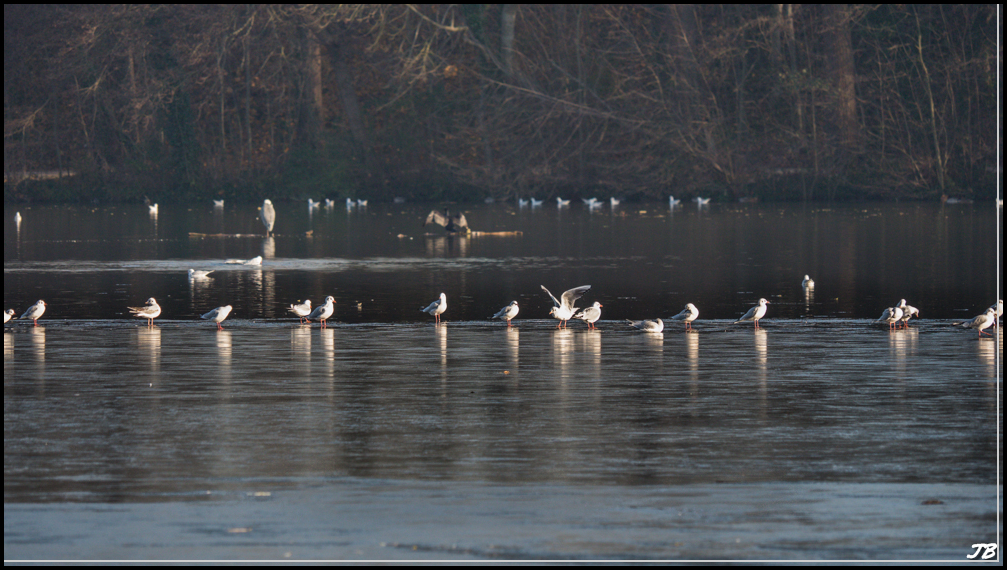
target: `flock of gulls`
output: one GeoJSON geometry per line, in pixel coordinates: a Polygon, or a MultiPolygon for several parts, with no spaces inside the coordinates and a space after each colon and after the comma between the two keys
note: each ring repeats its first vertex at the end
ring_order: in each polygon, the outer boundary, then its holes
{"type": "MultiPolygon", "coordinates": [[[[592,286],[586,285],[566,290],[558,299],[544,286],[540,286],[554,303],[548,314],[559,321],[556,328],[566,328],[568,321],[575,319],[585,322],[590,330],[597,329],[595,323],[601,319],[602,303],[595,302],[589,307],[578,309],[574,305],[592,286]]],[[[319,321],[323,329],[334,313],[335,299],[329,295],[323,304],[315,307],[307,300],[290,305],[288,311],[300,319],[301,325],[319,321]]],[[[886,308],[876,322],[888,324],[890,329],[907,328],[910,319],[919,316],[919,310],[902,299],[897,305],[886,308]]],[[[953,326],[977,330],[980,337],[990,334],[983,332],[990,327],[997,327],[997,320],[1003,315],[1003,301],[999,300],[983,313],[968,321],[953,323],[953,326]]],[[[450,233],[470,233],[464,213],[451,214],[446,208],[443,213],[433,210],[427,217],[423,225],[434,223],[442,226],[450,233]]],[[[4,325],[13,320],[31,320],[35,326],[46,310],[47,304],[40,299],[19,317],[15,319],[13,308],[4,311],[4,325]]],[[[148,326],[153,326],[154,319],[161,315],[161,308],[154,298],[149,298],[143,307],[127,307],[132,316],[146,320],[148,326]]],[[[757,330],[760,322],[766,315],[770,302],[763,298],[733,324],[752,322],[757,330]]],[[[647,333],[661,333],[664,329],[664,320],[657,318],[637,321],[627,320],[628,326],[647,333]]],[[[668,319],[685,323],[685,330],[691,330],[700,313],[694,304],[688,303],[681,312],[668,319]]],[[[260,218],[268,235],[272,234],[276,219],[275,208],[267,198],[260,207],[260,218]]],[[[434,317],[437,326],[448,307],[446,294],[441,293],[439,298],[420,310],[434,317]]],[[[226,304],[201,315],[201,319],[215,323],[219,330],[232,311],[232,306],[226,304]]],[[[520,310],[517,301],[513,301],[490,318],[506,321],[508,328],[520,310]]],[[[188,269],[189,281],[208,279],[212,271],[188,269]]],[[[247,260],[229,259],[224,263],[261,266],[264,259],[260,256],[247,260]]],[[[815,281],[806,274],[800,286],[808,293],[815,289],[815,281]]],[[[519,206],[539,207],[544,202],[533,198],[529,201],[519,200],[519,206]]],[[[347,198],[347,208],[366,207],[367,200],[354,201],[347,198]]],[[[593,209],[604,204],[595,198],[583,199],[586,206],[593,209]]],[[[157,215],[158,204],[145,200],[152,215],[157,215]]],[[[697,207],[701,208],[709,204],[710,199],[696,198],[697,207]]],[[[671,196],[668,201],[671,208],[679,207],[682,202],[671,196]]],[[[557,204],[560,208],[568,206],[570,201],[557,198],[557,204]]],[[[322,203],[308,200],[309,208],[319,207],[322,203]]],[[[608,203],[614,208],[621,202],[612,197],[608,203]]],[[[223,200],[214,200],[214,208],[223,208],[223,200]]],[[[326,208],[335,203],[326,199],[326,208]]],[[[15,219],[20,226],[20,212],[15,219]]]]}

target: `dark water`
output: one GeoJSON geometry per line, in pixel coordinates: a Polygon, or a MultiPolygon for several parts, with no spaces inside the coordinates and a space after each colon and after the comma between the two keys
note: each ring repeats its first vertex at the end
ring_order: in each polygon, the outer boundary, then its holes
{"type": "Polygon", "coordinates": [[[280,207],[276,238],[189,238],[189,233],[249,233],[259,231],[254,209],[184,212],[162,207],[156,224],[141,210],[32,209],[19,232],[5,226],[5,304],[21,311],[40,297],[51,306],[36,328],[24,323],[4,327],[5,559],[380,559],[965,560],[975,543],[998,542],[1002,333],[986,338],[951,326],[952,319],[979,313],[996,298],[997,217],[976,207],[876,206],[835,209],[757,206],[669,212],[658,205],[625,208],[625,214],[517,210],[499,206],[473,208],[468,217],[477,230],[521,230],[522,237],[427,238],[418,226],[423,207],[320,212],[280,207]],[[594,287],[584,299],[605,304],[601,330],[556,330],[540,283],[554,290],[590,282],[594,287]],[[298,325],[283,309],[304,296],[319,300],[336,296],[338,322],[326,330],[298,325]],[[693,334],[671,323],[661,335],[633,332],[616,320],[671,315],[691,300],[702,312],[693,334]],[[909,329],[891,332],[868,321],[904,296],[925,315],[909,329]],[[155,295],[166,311],[152,330],[124,316],[124,307],[155,295]],[[759,295],[773,302],[762,330],[729,325],[759,295]],[[226,301],[236,308],[222,333],[194,316],[226,301]],[[448,324],[437,327],[419,310],[444,290],[449,298],[448,324]],[[514,298],[523,306],[513,330],[485,318],[514,298]],[[265,254],[264,267],[224,266],[222,260],[265,254]],[[189,285],[185,269],[217,269],[213,280],[189,285]],[[818,281],[814,297],[806,299],[798,284],[806,272],[818,281]]]}

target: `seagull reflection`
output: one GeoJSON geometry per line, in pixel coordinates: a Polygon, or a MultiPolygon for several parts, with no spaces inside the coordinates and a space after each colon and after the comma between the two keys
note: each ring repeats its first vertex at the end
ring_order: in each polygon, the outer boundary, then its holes
{"type": "Polygon", "coordinates": [[[573,344],[574,334],[571,329],[557,329],[553,331],[552,341],[553,349],[553,367],[559,371],[560,377],[563,381],[567,380],[569,375],[569,368],[573,352],[573,344]]]}
{"type": "Polygon", "coordinates": [[[578,334],[576,337],[579,342],[581,352],[591,355],[593,371],[596,378],[600,378],[601,368],[601,359],[602,335],[600,331],[594,330],[584,334],[578,334]]]}
{"type": "Polygon", "coordinates": [[[695,400],[699,396],[699,334],[694,332],[686,335],[686,352],[689,365],[690,375],[690,396],[695,400]]]}
{"type": "Polygon", "coordinates": [[[275,238],[271,236],[267,236],[263,241],[262,248],[262,257],[265,259],[271,259],[275,258],[275,248],[276,250],[275,238]]]}
{"type": "Polygon", "coordinates": [[[909,329],[904,328],[893,331],[888,340],[889,343],[890,361],[894,363],[894,370],[896,378],[900,381],[907,381],[907,360],[912,359],[915,355],[916,342],[918,338],[918,329],[915,328],[909,329]]]}
{"type": "Polygon", "coordinates": [[[767,411],[767,386],[768,374],[767,363],[768,359],[767,334],[765,330],[760,328],[754,331],[754,344],[760,395],[760,415],[765,418],[767,411]]]}
{"type": "Polygon", "coordinates": [[[14,354],[14,341],[13,334],[5,332],[4,335],[4,355],[5,361],[13,358],[14,354]]]}
{"type": "Polygon", "coordinates": [[[805,304],[806,313],[810,313],[811,306],[814,302],[814,297],[815,293],[814,288],[804,288],[804,292],[805,304]]]}
{"type": "Polygon", "coordinates": [[[218,364],[221,376],[229,380],[231,375],[232,359],[232,341],[231,332],[226,330],[218,330],[216,340],[218,352],[218,364]]]}
{"type": "Polygon", "coordinates": [[[159,371],[160,358],[161,352],[161,330],[158,328],[141,328],[137,330],[137,340],[138,356],[143,357],[144,355],[148,359],[150,371],[155,372],[159,371]]]}
{"type": "Polygon", "coordinates": [[[306,374],[310,372],[310,368],[312,341],[312,332],[310,327],[302,326],[291,328],[291,344],[292,358],[294,362],[294,369],[300,373],[306,374]]]}
{"type": "Polygon", "coordinates": [[[446,386],[447,378],[447,357],[448,353],[447,334],[447,326],[435,327],[435,333],[437,336],[440,354],[441,376],[442,384],[446,386]]]}
{"type": "Polygon", "coordinates": [[[1000,378],[998,362],[1002,362],[1002,357],[1003,327],[999,327],[993,331],[996,337],[993,341],[985,340],[975,343],[977,351],[977,359],[988,367],[989,377],[992,381],[1000,378]],[[1001,359],[997,358],[999,352],[1001,359]]]}
{"type": "Polygon", "coordinates": [[[519,343],[519,339],[520,331],[516,328],[511,327],[511,328],[506,329],[506,341],[509,363],[508,364],[513,374],[517,372],[519,368],[519,354],[520,350],[519,343]]]}
{"type": "MultiPolygon", "coordinates": [[[[328,328],[320,329],[320,334],[325,363],[327,364],[327,377],[330,381],[334,379],[335,357],[334,334],[334,329],[328,328]]],[[[309,332],[312,330],[308,327],[309,332]]]]}

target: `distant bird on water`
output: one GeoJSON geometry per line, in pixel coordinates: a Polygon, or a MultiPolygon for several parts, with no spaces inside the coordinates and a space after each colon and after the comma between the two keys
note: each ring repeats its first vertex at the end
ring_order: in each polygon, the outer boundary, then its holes
{"type": "Polygon", "coordinates": [[[267,236],[273,232],[276,216],[273,205],[269,199],[265,199],[261,207],[260,218],[265,227],[267,236]]]}
{"type": "Polygon", "coordinates": [[[510,304],[503,308],[492,317],[490,318],[506,320],[508,328],[511,326],[511,320],[516,317],[519,312],[519,307],[517,301],[512,301],[510,304]]]}
{"type": "Polygon", "coordinates": [[[550,297],[555,306],[550,310],[550,315],[559,320],[560,322],[557,328],[565,327],[568,320],[572,318],[575,312],[574,304],[580,298],[591,288],[590,284],[565,291],[561,296],[561,300],[557,300],[544,286],[540,286],[550,297]]]}
{"type": "Polygon", "coordinates": [[[226,201],[222,200],[213,200],[214,207],[217,208],[223,208],[226,201]]]}
{"type": "Polygon", "coordinates": [[[37,327],[37,321],[45,312],[47,305],[43,300],[39,300],[24,313],[18,320],[32,320],[37,327]]]}
{"type": "Polygon", "coordinates": [[[708,198],[697,197],[694,199],[697,204],[698,207],[703,207],[709,205],[709,204],[711,200],[712,199],[708,198]]]}
{"type": "Polygon", "coordinates": [[[659,333],[663,332],[664,324],[660,318],[652,320],[647,320],[635,321],[627,320],[628,324],[633,327],[644,332],[653,333],[659,333]]]}
{"type": "Polygon", "coordinates": [[[443,214],[433,209],[428,215],[423,225],[425,226],[434,223],[443,226],[448,233],[457,233],[468,234],[471,232],[464,214],[459,213],[452,215],[446,207],[443,214]]]}
{"type": "Polygon", "coordinates": [[[446,295],[441,293],[438,300],[436,300],[420,311],[431,315],[435,317],[435,324],[440,325],[440,315],[446,311],[447,306],[446,295]]]}
{"type": "Polygon", "coordinates": [[[593,305],[575,313],[572,318],[582,320],[588,324],[589,330],[597,329],[594,323],[600,320],[602,304],[598,302],[594,302],[593,305]]]}
{"type": "Polygon", "coordinates": [[[218,307],[201,316],[201,319],[217,323],[218,330],[223,330],[221,323],[227,318],[232,310],[232,306],[228,305],[226,306],[218,307]]]}
{"type": "Polygon", "coordinates": [[[815,286],[815,282],[808,276],[810,275],[805,275],[802,283],[802,287],[806,290],[814,290],[815,286]]]}
{"type": "Polygon", "coordinates": [[[682,312],[670,318],[670,320],[674,320],[681,321],[686,323],[686,330],[691,330],[691,323],[697,319],[699,315],[699,311],[693,303],[688,303],[682,312]]]}
{"type": "Polygon", "coordinates": [[[767,311],[766,305],[770,304],[765,298],[761,298],[758,305],[754,306],[737,321],[733,324],[740,324],[738,323],[753,321],[757,330],[759,327],[759,320],[763,318],[767,311]]]}
{"type": "Polygon", "coordinates": [[[195,270],[190,268],[188,271],[188,279],[191,281],[207,279],[209,278],[209,274],[213,273],[213,270],[195,270]]]}
{"type": "Polygon", "coordinates": [[[128,307],[128,309],[135,317],[146,319],[148,326],[153,326],[153,320],[161,314],[161,309],[154,298],[149,298],[143,307],[128,307]]]}

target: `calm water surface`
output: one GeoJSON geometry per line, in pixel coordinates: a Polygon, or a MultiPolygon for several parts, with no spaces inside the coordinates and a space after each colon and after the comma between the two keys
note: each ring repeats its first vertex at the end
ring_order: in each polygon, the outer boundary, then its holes
{"type": "Polygon", "coordinates": [[[32,208],[19,229],[5,216],[5,305],[21,311],[40,297],[51,305],[37,328],[20,322],[4,332],[5,476],[5,558],[222,559],[876,559],[965,559],[976,542],[997,542],[1002,333],[986,338],[950,326],[954,319],[981,313],[997,296],[997,215],[976,206],[728,207],[670,212],[655,203],[596,213],[478,206],[466,214],[475,229],[523,232],[521,236],[457,238],[424,235],[420,205],[309,213],[300,206],[278,207],[277,237],[189,237],[195,234],[248,234],[261,231],[253,207],[192,211],[162,206],[157,221],[140,209],[32,208]],[[602,330],[556,329],[541,283],[556,293],[578,284],[594,285],[581,303],[603,302],[602,330]],[[663,335],[635,333],[618,320],[670,316],[688,301],[702,309],[695,333],[670,324],[663,335]],[[338,322],[326,330],[300,325],[284,311],[289,302],[335,296],[338,322]],[[924,314],[910,329],[893,332],[868,322],[904,296],[924,314]],[[762,330],[729,324],[761,296],[773,302],[762,330]],[[153,295],[166,311],[151,330],[123,313],[153,295]],[[449,298],[448,324],[437,327],[419,310],[444,290],[449,298]],[[223,332],[195,316],[225,302],[236,307],[223,332]],[[486,319],[512,299],[523,307],[513,329],[486,319]],[[265,256],[261,269],[223,264],[224,259],[265,256]],[[213,280],[189,284],[187,268],[216,269],[213,280]],[[806,272],[819,282],[814,295],[806,298],[798,285],[806,272]]]}

